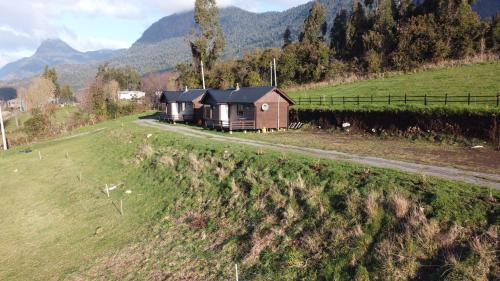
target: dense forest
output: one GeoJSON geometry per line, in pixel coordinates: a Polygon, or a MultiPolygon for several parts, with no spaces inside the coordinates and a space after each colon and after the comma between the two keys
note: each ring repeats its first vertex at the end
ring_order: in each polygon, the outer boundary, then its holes
{"type": "MultiPolygon", "coordinates": [[[[348,73],[366,74],[394,70],[408,71],[427,63],[434,63],[450,59],[460,59],[479,54],[492,53],[496,55],[500,49],[500,15],[482,20],[467,0],[430,0],[419,2],[408,0],[366,0],[362,2],[354,1],[351,10],[343,9],[337,13],[332,22],[328,22],[329,7],[324,5],[319,0],[313,3],[298,35],[294,37],[294,31],[288,27],[283,35],[283,44],[281,48],[258,49],[246,54],[241,59],[213,62],[205,58],[205,63],[212,65],[206,74],[207,86],[217,88],[229,88],[239,83],[245,87],[270,84],[270,63],[275,57],[278,62],[278,82],[282,85],[299,84],[319,81],[348,73]]],[[[178,80],[179,86],[200,87],[199,62],[201,56],[193,56],[193,62],[177,65],[180,76],[178,80]]],[[[201,3],[214,1],[196,1],[201,3]]],[[[203,25],[198,22],[198,29],[203,25]]],[[[217,19],[219,14],[213,14],[217,19]]]]}

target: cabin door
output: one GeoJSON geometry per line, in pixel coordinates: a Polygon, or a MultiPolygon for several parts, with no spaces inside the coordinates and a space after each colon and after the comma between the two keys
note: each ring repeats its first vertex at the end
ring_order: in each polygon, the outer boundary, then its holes
{"type": "Polygon", "coordinates": [[[170,114],[176,117],[179,114],[178,109],[178,103],[175,102],[170,104],[171,108],[170,114]]]}
{"type": "Polygon", "coordinates": [[[219,105],[219,120],[222,122],[223,126],[229,126],[229,108],[227,104],[223,104],[219,105]]]}

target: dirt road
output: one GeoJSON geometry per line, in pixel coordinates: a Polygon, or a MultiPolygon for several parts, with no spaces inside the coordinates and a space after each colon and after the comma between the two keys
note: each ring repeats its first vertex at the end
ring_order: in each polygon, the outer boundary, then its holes
{"type": "Polygon", "coordinates": [[[482,186],[500,189],[500,175],[462,170],[454,168],[419,164],[395,160],[391,160],[375,157],[362,156],[335,151],[318,149],[271,143],[241,138],[229,136],[223,136],[215,134],[199,129],[160,123],[154,120],[148,119],[134,121],[139,125],[177,133],[191,137],[208,139],[214,141],[237,143],[257,147],[267,148],[281,151],[298,153],[311,156],[337,160],[344,160],[374,167],[394,169],[411,173],[437,177],[465,182],[482,186]]]}

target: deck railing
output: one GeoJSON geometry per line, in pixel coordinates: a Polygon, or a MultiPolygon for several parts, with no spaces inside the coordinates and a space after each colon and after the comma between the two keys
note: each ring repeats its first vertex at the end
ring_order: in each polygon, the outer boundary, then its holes
{"type": "Polygon", "coordinates": [[[227,121],[215,120],[207,119],[209,120],[205,120],[205,127],[209,128],[218,129],[237,130],[252,130],[256,128],[256,125],[255,120],[243,120],[227,121]]]}

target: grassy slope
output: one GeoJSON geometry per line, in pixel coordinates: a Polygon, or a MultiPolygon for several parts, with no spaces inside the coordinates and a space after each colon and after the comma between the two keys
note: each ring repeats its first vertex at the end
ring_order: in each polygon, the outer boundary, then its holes
{"type": "Polygon", "coordinates": [[[217,280],[233,278],[233,263],[240,263],[242,279],[270,280],[350,278],[368,271],[373,278],[395,277],[428,276],[421,264],[438,265],[430,279],[439,279],[442,273],[454,280],[462,280],[464,276],[484,276],[492,263],[492,238],[486,231],[498,227],[498,202],[500,193],[495,191],[491,199],[487,190],[464,184],[406,175],[402,173],[330,161],[319,161],[305,157],[195,140],[133,125],[130,118],[104,123],[82,131],[92,131],[99,127],[107,127],[104,131],[66,140],[46,142],[31,147],[42,152],[43,159],[39,161],[37,152],[22,155],[18,149],[0,154],[1,181],[0,214],[0,280],[10,280],[62,278],[66,277],[108,280],[168,278],[174,279],[217,280]],[[106,183],[125,182],[125,187],[113,192],[110,200],[100,191],[106,183]],[[121,217],[113,203],[117,204],[123,199],[125,214],[121,217]],[[155,134],[152,138],[145,138],[148,133],[155,134]],[[77,179],[81,171],[84,180],[77,179]],[[130,188],[131,194],[123,193],[130,188]]]}
{"type": "Polygon", "coordinates": [[[342,97],[369,96],[408,95],[443,95],[447,94],[452,95],[466,95],[470,93],[473,95],[486,95],[493,96],[500,91],[500,62],[491,63],[477,64],[422,71],[415,73],[400,75],[396,75],[385,78],[379,78],[361,81],[345,84],[300,91],[290,92],[289,95],[293,98],[298,100],[299,97],[308,97],[335,96],[342,97]]]}

